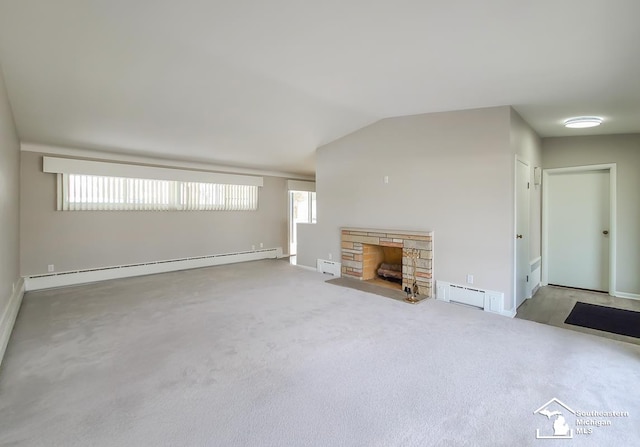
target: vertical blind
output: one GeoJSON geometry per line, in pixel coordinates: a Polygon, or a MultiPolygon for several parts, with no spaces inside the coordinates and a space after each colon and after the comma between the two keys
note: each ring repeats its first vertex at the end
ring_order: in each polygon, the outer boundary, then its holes
{"type": "Polygon", "coordinates": [[[189,182],[180,182],[180,205],[182,210],[256,210],[258,202],[258,186],[217,184],[189,182]]]}
{"type": "Polygon", "coordinates": [[[196,211],[200,210],[241,211],[258,210],[258,186],[176,181],[69,174],[58,174],[59,183],[58,210],[183,210],[196,211]]]}

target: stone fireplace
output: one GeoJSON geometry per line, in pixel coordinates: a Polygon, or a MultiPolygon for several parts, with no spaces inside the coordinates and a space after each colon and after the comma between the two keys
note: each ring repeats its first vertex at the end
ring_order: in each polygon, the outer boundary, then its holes
{"type": "MultiPolygon", "coordinates": [[[[341,234],[342,276],[365,281],[374,281],[378,279],[378,272],[381,266],[385,267],[401,265],[397,288],[403,291],[405,287],[413,288],[414,280],[418,288],[418,294],[424,297],[431,297],[433,289],[433,232],[426,232],[349,228],[341,228],[341,234]]],[[[392,271],[388,276],[394,276],[392,271]]]]}

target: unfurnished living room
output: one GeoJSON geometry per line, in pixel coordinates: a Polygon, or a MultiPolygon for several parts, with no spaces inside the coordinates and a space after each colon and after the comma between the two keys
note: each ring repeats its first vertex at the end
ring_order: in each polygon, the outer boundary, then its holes
{"type": "Polygon", "coordinates": [[[0,0],[0,446],[437,446],[640,446],[640,3],[636,0],[341,1],[0,0]]]}

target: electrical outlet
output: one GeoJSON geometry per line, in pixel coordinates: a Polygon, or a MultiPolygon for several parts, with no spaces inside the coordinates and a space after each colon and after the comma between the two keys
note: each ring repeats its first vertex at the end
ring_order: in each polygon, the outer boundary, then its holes
{"type": "Polygon", "coordinates": [[[264,244],[262,242],[259,244],[260,248],[264,248],[264,244]]]}
{"type": "Polygon", "coordinates": [[[468,274],[466,280],[467,284],[473,284],[474,282],[474,276],[470,274],[468,274]]]}
{"type": "Polygon", "coordinates": [[[255,245],[252,245],[251,248],[253,250],[255,250],[255,245]]]}
{"type": "Polygon", "coordinates": [[[390,183],[389,182],[389,176],[387,176],[385,175],[383,179],[383,182],[386,184],[390,183]]]}
{"type": "Polygon", "coordinates": [[[330,261],[331,259],[332,261],[332,255],[330,252],[328,256],[330,261]]]}
{"type": "Polygon", "coordinates": [[[55,265],[52,264],[48,265],[48,272],[54,272],[55,268],[54,270],[54,266],[55,265]]]}

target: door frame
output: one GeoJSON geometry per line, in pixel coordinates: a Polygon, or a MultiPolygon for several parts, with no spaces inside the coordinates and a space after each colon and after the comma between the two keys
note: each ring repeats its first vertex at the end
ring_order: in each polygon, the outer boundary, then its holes
{"type": "Polygon", "coordinates": [[[548,184],[549,176],[573,172],[586,172],[600,170],[609,170],[610,203],[609,224],[609,281],[608,292],[610,296],[615,296],[616,290],[616,242],[617,238],[616,223],[617,218],[616,203],[617,194],[616,189],[617,167],[616,163],[545,169],[543,170],[542,193],[542,232],[541,236],[542,242],[542,264],[541,281],[542,285],[548,285],[548,263],[546,262],[548,251],[548,199],[552,191],[549,191],[548,184]]]}
{"type": "Polygon", "coordinates": [[[312,194],[316,194],[315,187],[311,189],[288,189],[287,193],[288,199],[288,248],[289,255],[292,256],[297,255],[297,229],[295,228],[296,224],[293,218],[294,193],[300,192],[308,194],[308,223],[311,224],[315,223],[313,220],[313,205],[312,194]],[[292,239],[295,233],[296,237],[296,253],[291,253],[292,239]]]}
{"type": "MultiPolygon", "coordinates": [[[[518,258],[518,254],[516,238],[517,232],[518,208],[518,202],[517,198],[518,194],[518,176],[517,178],[518,163],[524,164],[528,169],[528,180],[529,185],[526,204],[527,208],[526,237],[526,246],[527,262],[530,263],[530,231],[531,209],[531,191],[530,187],[531,183],[531,166],[528,160],[516,155],[514,165],[514,229],[512,237],[514,242],[513,251],[513,292],[514,312],[517,311],[517,303],[518,279],[517,275],[518,271],[517,266],[518,258]]],[[[525,296],[522,303],[529,297],[529,287],[527,283],[525,286],[525,296]]]]}

